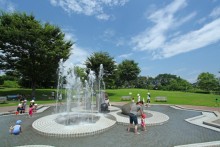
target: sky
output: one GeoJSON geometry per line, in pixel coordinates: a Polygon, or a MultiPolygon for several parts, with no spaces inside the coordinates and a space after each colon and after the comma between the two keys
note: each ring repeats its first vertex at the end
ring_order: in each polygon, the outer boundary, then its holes
{"type": "Polygon", "coordinates": [[[95,52],[108,52],[118,65],[125,59],[136,61],[141,70],[140,76],[155,77],[160,74],[171,74],[176,75],[192,83],[196,81],[199,74],[206,72],[213,74],[218,78],[220,77],[220,14],[220,0],[0,0],[0,10],[7,12],[23,12],[34,15],[36,19],[43,23],[49,22],[51,24],[60,27],[65,34],[65,39],[71,40],[75,43],[72,48],[70,58],[65,62],[65,66],[83,66],[87,58],[95,52]]]}

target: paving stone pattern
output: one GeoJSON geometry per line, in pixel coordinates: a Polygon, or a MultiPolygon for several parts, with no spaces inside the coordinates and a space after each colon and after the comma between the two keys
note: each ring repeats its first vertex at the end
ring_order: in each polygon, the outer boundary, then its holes
{"type": "Polygon", "coordinates": [[[41,135],[34,131],[32,124],[35,120],[44,116],[52,114],[54,111],[54,107],[51,107],[43,112],[35,114],[32,118],[28,118],[27,115],[21,115],[17,116],[13,115],[0,116],[0,141],[0,147],[7,147],[35,145],[40,145],[60,147],[97,147],[101,146],[106,147],[142,147],[146,146],[151,147],[171,147],[179,145],[208,142],[213,141],[220,141],[220,133],[216,131],[212,130],[199,126],[186,122],[185,119],[201,115],[201,112],[195,111],[187,111],[179,110],[166,106],[158,105],[160,106],[152,106],[145,109],[163,113],[169,116],[169,120],[162,125],[154,126],[148,126],[146,132],[144,132],[139,129],[141,135],[136,135],[132,132],[127,132],[126,130],[127,126],[118,124],[113,127],[109,130],[99,134],[92,136],[88,136],[76,138],[62,138],[52,137],[41,135]],[[19,118],[23,121],[22,125],[23,133],[17,136],[11,135],[8,132],[9,127],[15,123],[19,118]]]}

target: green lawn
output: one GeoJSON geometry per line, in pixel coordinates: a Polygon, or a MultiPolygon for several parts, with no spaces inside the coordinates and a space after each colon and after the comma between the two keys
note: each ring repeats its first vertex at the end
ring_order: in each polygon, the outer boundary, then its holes
{"type": "MultiPolygon", "coordinates": [[[[220,96],[219,95],[207,94],[193,93],[185,92],[169,91],[151,90],[150,89],[151,99],[151,103],[158,104],[176,104],[189,105],[208,106],[215,107],[216,105],[216,97],[219,101],[220,100],[220,96]],[[157,97],[158,96],[166,96],[168,100],[167,102],[155,102],[155,97],[157,97]]],[[[145,100],[146,102],[148,90],[144,89],[117,89],[113,90],[107,90],[108,95],[109,93],[110,101],[118,102],[121,101],[121,96],[125,96],[130,94],[128,93],[132,93],[132,97],[134,97],[137,102],[137,94],[139,93],[141,96],[141,98],[145,98],[145,100]]]]}
{"type": "MultiPolygon", "coordinates": [[[[219,104],[220,102],[220,96],[218,95],[209,94],[193,93],[186,92],[166,91],[154,90],[150,90],[151,96],[151,103],[158,104],[173,104],[192,105],[209,106],[213,107],[217,106],[216,103],[216,99],[217,97],[219,104]],[[167,102],[155,102],[155,97],[157,97],[158,96],[166,96],[168,100],[167,102]]],[[[110,100],[110,102],[120,102],[121,100],[121,96],[126,96],[130,94],[128,93],[132,93],[132,98],[133,96],[137,102],[137,94],[139,93],[142,99],[144,97],[146,102],[146,100],[148,91],[145,89],[109,89],[107,90],[106,90],[109,96],[110,100]]],[[[56,89],[37,89],[36,92],[36,100],[38,104],[53,103],[55,103],[55,100],[48,99],[51,95],[51,91],[56,91],[56,89]]],[[[4,96],[18,94],[22,94],[26,95],[27,101],[31,100],[31,89],[8,88],[3,89],[2,87],[0,90],[0,96],[4,96]]],[[[2,106],[8,106],[17,105],[19,101],[10,101],[6,104],[0,104],[0,108],[2,106]]]]}

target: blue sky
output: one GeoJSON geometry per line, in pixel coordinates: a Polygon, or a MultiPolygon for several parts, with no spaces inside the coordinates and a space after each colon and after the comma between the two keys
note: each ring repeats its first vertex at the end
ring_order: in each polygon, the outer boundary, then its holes
{"type": "Polygon", "coordinates": [[[209,72],[219,77],[220,63],[220,1],[216,0],[0,0],[0,9],[7,12],[25,12],[28,14],[32,14],[43,23],[47,22],[59,26],[66,35],[66,39],[69,39],[75,42],[73,47],[72,54],[69,59],[65,64],[66,66],[75,65],[82,65],[84,62],[92,53],[101,51],[108,52],[115,60],[118,63],[126,59],[133,60],[138,63],[141,70],[141,75],[154,77],[160,74],[168,73],[176,75],[191,82],[195,82],[199,74],[203,72],[209,72]]]}

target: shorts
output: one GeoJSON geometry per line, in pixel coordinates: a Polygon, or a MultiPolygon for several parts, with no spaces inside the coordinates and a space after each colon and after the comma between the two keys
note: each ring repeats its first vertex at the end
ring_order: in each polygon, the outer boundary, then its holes
{"type": "Polygon", "coordinates": [[[133,122],[136,126],[138,123],[138,121],[137,116],[131,113],[129,113],[130,124],[133,124],[133,122]]]}
{"type": "Polygon", "coordinates": [[[150,99],[147,99],[147,103],[150,103],[150,99]]]}

